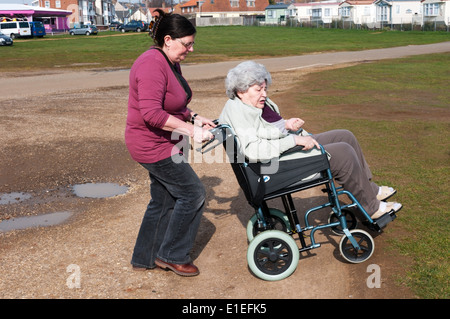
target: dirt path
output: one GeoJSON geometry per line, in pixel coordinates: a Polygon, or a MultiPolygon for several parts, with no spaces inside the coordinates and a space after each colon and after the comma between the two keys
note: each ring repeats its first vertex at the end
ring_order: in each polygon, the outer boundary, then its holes
{"type": "MultiPolygon", "coordinates": [[[[298,267],[292,276],[280,282],[266,282],[252,276],[247,267],[245,226],[252,213],[227,163],[192,163],[206,187],[208,201],[193,253],[194,260],[202,272],[198,277],[185,278],[157,269],[145,272],[133,272],[129,263],[133,246],[145,207],[149,200],[147,175],[143,169],[129,158],[123,139],[128,94],[126,85],[115,85],[105,88],[88,88],[68,90],[50,94],[34,92],[4,99],[0,107],[1,116],[0,193],[17,192],[29,192],[33,197],[16,204],[0,205],[0,219],[64,211],[74,213],[67,223],[57,226],[0,233],[0,298],[240,298],[415,298],[409,290],[396,284],[396,275],[403,271],[404,263],[386,242],[395,235],[396,227],[393,222],[382,235],[374,234],[376,247],[370,262],[355,265],[344,262],[339,253],[338,245],[340,238],[328,231],[318,232],[316,239],[323,247],[301,255],[298,267]],[[112,182],[131,186],[126,194],[110,198],[98,199],[77,198],[71,191],[71,185],[87,182],[112,182]],[[381,288],[368,288],[367,278],[373,273],[367,270],[370,264],[379,265],[381,272],[381,288]],[[79,287],[72,279],[79,274],[79,287]]],[[[189,80],[196,95],[190,107],[199,113],[212,118],[217,117],[226,99],[223,93],[223,77],[206,80],[198,79],[189,80]]],[[[289,72],[273,72],[274,84],[271,88],[279,104],[287,103],[291,97],[293,85],[314,68],[300,68],[289,72]]],[[[319,190],[310,190],[294,197],[298,210],[325,199],[319,190]]],[[[328,216],[324,213],[316,217],[318,222],[324,222],[328,216]]],[[[276,201],[272,206],[281,205],[276,201]]]]}

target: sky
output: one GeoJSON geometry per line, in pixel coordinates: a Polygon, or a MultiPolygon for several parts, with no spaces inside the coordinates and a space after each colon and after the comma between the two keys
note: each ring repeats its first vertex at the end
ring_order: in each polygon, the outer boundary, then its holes
{"type": "Polygon", "coordinates": [[[34,0],[0,0],[0,4],[8,4],[12,3],[17,4],[32,4],[30,3],[34,0]]]}

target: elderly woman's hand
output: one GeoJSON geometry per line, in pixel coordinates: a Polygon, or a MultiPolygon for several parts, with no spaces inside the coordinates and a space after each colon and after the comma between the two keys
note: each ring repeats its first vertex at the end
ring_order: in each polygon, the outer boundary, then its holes
{"type": "Polygon", "coordinates": [[[320,145],[319,144],[315,139],[310,136],[294,136],[294,140],[295,138],[296,145],[300,145],[303,146],[303,150],[307,151],[316,147],[319,149],[320,149],[320,145]]]}
{"type": "Polygon", "coordinates": [[[285,128],[288,130],[294,131],[294,132],[298,130],[302,127],[305,122],[302,119],[298,118],[291,118],[285,121],[285,128]]]}

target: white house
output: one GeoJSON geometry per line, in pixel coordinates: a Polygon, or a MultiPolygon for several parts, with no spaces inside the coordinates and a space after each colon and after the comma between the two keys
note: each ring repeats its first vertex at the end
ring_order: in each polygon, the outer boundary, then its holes
{"type": "Polygon", "coordinates": [[[340,6],[339,13],[340,17],[343,22],[348,22],[359,25],[363,24],[372,27],[376,20],[375,8],[373,4],[373,0],[347,0],[340,3],[339,8],[340,6]]]}
{"type": "Polygon", "coordinates": [[[339,6],[340,2],[333,0],[331,1],[312,2],[306,3],[294,3],[289,6],[288,10],[290,18],[296,18],[300,22],[317,21],[321,21],[324,23],[330,23],[334,20],[339,19],[339,6]]]}
{"type": "Polygon", "coordinates": [[[373,3],[376,8],[376,21],[378,25],[391,24],[399,25],[408,24],[421,24],[422,16],[422,9],[421,0],[394,0],[390,1],[386,0],[377,0],[373,3]]]}
{"type": "Polygon", "coordinates": [[[436,23],[442,24],[443,23],[449,27],[450,21],[450,0],[423,0],[421,1],[423,8],[423,22],[436,23]]]}

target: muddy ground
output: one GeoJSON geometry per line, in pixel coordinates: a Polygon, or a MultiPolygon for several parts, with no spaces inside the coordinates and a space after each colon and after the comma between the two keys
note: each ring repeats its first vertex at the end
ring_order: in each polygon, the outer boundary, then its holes
{"type": "MultiPolygon", "coordinates": [[[[18,217],[65,211],[74,213],[68,221],[58,226],[35,228],[0,233],[0,298],[9,298],[225,298],[248,299],[297,298],[414,298],[413,293],[399,284],[397,278],[409,263],[388,245],[397,228],[393,222],[381,235],[372,233],[376,245],[374,254],[369,261],[361,264],[349,264],[340,256],[338,245],[341,238],[326,230],[317,232],[316,240],[323,246],[308,253],[302,253],[297,270],[287,279],[276,282],[267,282],[253,276],[248,268],[246,258],[247,244],[245,226],[252,213],[228,163],[192,163],[207,189],[207,204],[192,255],[201,272],[198,277],[186,278],[157,269],[144,272],[133,271],[130,264],[131,254],[142,216],[149,199],[149,183],[146,171],[130,159],[123,139],[127,105],[128,88],[124,86],[96,89],[93,83],[93,90],[69,91],[51,95],[27,96],[2,101],[0,108],[1,147],[0,160],[0,193],[25,192],[32,194],[31,198],[14,204],[0,205],[0,221],[18,217]],[[89,182],[103,183],[108,182],[129,186],[128,193],[114,197],[96,199],[76,197],[72,191],[72,185],[89,182]],[[381,288],[368,288],[367,279],[373,273],[367,270],[370,264],[379,265],[381,272],[381,288]]],[[[217,118],[225,101],[223,77],[204,81],[189,81],[195,93],[191,108],[202,115],[217,118]]],[[[304,69],[287,73],[273,73],[274,84],[271,88],[272,95],[280,106],[292,100],[293,84],[314,70],[304,69]]],[[[299,211],[325,199],[320,190],[314,189],[293,196],[299,211]]],[[[316,222],[326,222],[328,211],[316,215],[316,222]]],[[[285,116],[294,115],[292,110],[284,109],[285,116]]],[[[281,206],[276,200],[271,206],[281,206]]]]}

